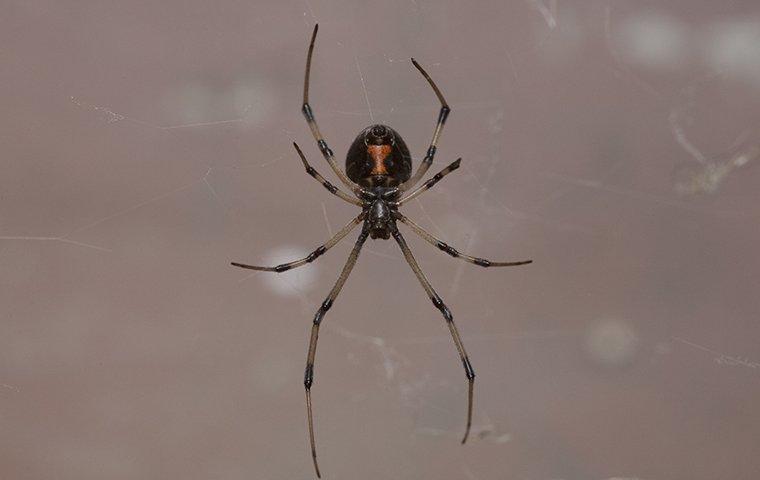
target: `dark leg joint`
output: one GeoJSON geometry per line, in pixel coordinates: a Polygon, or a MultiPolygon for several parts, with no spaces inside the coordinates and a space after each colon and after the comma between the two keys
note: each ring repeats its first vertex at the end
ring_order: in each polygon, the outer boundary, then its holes
{"type": "Polygon", "coordinates": [[[326,312],[324,309],[320,308],[315,315],[313,322],[314,325],[319,325],[321,322],[326,312]]]}
{"type": "Polygon", "coordinates": [[[444,242],[438,242],[437,247],[441,250],[445,252],[453,257],[458,258],[460,255],[458,251],[444,242]]]}
{"type": "Polygon", "coordinates": [[[313,383],[313,364],[307,364],[305,371],[304,382],[304,386],[308,391],[311,387],[313,383]]]}
{"type": "Polygon", "coordinates": [[[328,299],[325,300],[321,306],[321,309],[325,311],[325,312],[329,310],[331,307],[333,303],[333,300],[328,298],[328,299]]]}
{"type": "Polygon", "coordinates": [[[423,160],[424,163],[428,163],[432,162],[432,157],[435,155],[437,148],[435,145],[431,145],[427,151],[426,154],[425,158],[423,160]]]}
{"type": "Polygon", "coordinates": [[[323,184],[323,185],[329,192],[334,194],[336,193],[338,189],[334,185],[329,182],[325,181],[323,184]]]}
{"type": "Polygon", "coordinates": [[[491,266],[491,262],[485,259],[479,258],[475,258],[473,261],[475,264],[483,267],[487,267],[491,266]]]}
{"type": "Polygon", "coordinates": [[[304,116],[305,116],[308,121],[314,121],[314,116],[311,108],[309,104],[308,103],[304,103],[302,107],[302,111],[304,116]]]}
{"type": "Polygon", "coordinates": [[[463,364],[466,374],[467,379],[471,381],[475,379],[475,373],[471,365],[468,357],[463,358],[463,364]]]}
{"type": "Polygon", "coordinates": [[[328,146],[325,140],[323,139],[319,139],[318,142],[318,146],[323,154],[328,156],[330,157],[334,156],[332,151],[328,146]]]}
{"type": "Polygon", "coordinates": [[[326,249],[323,245],[318,248],[310,254],[309,255],[306,260],[308,263],[312,262],[326,251],[326,249]]]}
{"type": "Polygon", "coordinates": [[[286,264],[283,264],[276,266],[274,269],[275,272],[280,273],[290,270],[292,267],[286,264]]]}
{"type": "Polygon", "coordinates": [[[440,297],[436,295],[436,296],[431,298],[432,302],[435,307],[439,309],[447,322],[453,322],[453,316],[448,308],[443,302],[440,297]]]}
{"type": "Polygon", "coordinates": [[[309,165],[308,164],[305,168],[308,175],[309,174],[311,176],[316,178],[316,170],[312,167],[309,165]]]}
{"type": "Polygon", "coordinates": [[[318,310],[315,316],[313,323],[316,325],[320,324],[326,312],[331,308],[333,301],[328,298],[323,303],[318,310]]]}
{"type": "Polygon", "coordinates": [[[443,106],[440,111],[438,122],[442,124],[445,123],[446,120],[450,112],[450,107],[446,106],[443,106]]]}

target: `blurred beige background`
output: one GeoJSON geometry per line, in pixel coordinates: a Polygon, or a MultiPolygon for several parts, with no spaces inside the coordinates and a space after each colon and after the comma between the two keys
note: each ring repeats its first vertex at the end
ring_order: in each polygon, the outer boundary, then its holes
{"type": "Polygon", "coordinates": [[[311,318],[339,273],[355,234],[311,266],[278,276],[241,271],[228,262],[275,263],[305,254],[357,213],[306,175],[290,143],[298,141],[314,166],[333,180],[299,112],[305,54],[312,25],[320,24],[312,81],[312,102],[322,129],[341,161],[351,140],[366,124],[383,121],[400,131],[419,162],[430,139],[439,103],[408,59],[413,55],[428,69],[453,107],[431,174],[461,155],[462,168],[405,209],[406,214],[461,250],[494,259],[535,259],[533,266],[484,270],[452,259],[408,233],[408,240],[431,281],[454,312],[477,374],[473,440],[462,447],[467,385],[447,329],[392,242],[369,241],[347,285],[324,322],[313,387],[318,446],[325,479],[759,479],[760,332],[758,287],[760,230],[760,8],[755,0],[662,2],[525,0],[509,2],[357,1],[84,1],[23,0],[5,2],[0,20],[0,141],[2,169],[0,217],[0,479],[314,479],[308,450],[302,380],[311,318]]]}

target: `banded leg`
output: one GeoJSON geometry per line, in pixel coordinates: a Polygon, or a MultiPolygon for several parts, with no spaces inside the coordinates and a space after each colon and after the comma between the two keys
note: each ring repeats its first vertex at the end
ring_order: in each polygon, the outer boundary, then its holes
{"type": "Polygon", "coordinates": [[[293,142],[295,148],[301,159],[307,173],[320,183],[331,193],[350,203],[362,207],[362,202],[358,199],[344,192],[322,177],[307,161],[303,153],[297,144],[293,142]]]}
{"type": "Polygon", "coordinates": [[[304,378],[310,444],[314,467],[317,477],[321,478],[316,455],[312,408],[310,390],[313,383],[313,377],[314,363],[320,325],[325,314],[331,307],[334,301],[340,292],[356,262],[362,247],[368,236],[370,230],[365,226],[360,234],[338,279],[329,294],[316,313],[313,322],[308,350],[307,361],[304,378]]]}
{"type": "Polygon", "coordinates": [[[307,256],[297,260],[271,267],[250,265],[235,262],[231,262],[231,265],[242,268],[260,271],[267,271],[280,273],[312,262],[336,244],[355,228],[358,224],[362,222],[365,216],[363,212],[346,225],[324,244],[313,251],[307,256]]]}
{"type": "Polygon", "coordinates": [[[529,264],[533,261],[529,260],[506,262],[496,262],[485,259],[464,254],[438,239],[408,218],[399,212],[394,212],[395,218],[408,226],[417,234],[429,243],[455,258],[458,258],[470,263],[483,267],[490,267],[515,266],[529,264]]]}
{"type": "Polygon", "coordinates": [[[309,83],[311,64],[315,41],[318,30],[318,24],[315,24],[310,43],[308,53],[305,73],[302,112],[309,126],[322,154],[340,180],[357,195],[363,190],[360,187],[348,178],[346,174],[339,167],[335,160],[333,151],[329,148],[320,131],[311,107],[309,103],[309,83]]]}
{"type": "Polygon", "coordinates": [[[465,433],[461,443],[465,443],[468,437],[472,421],[473,401],[473,395],[475,374],[450,311],[433,288],[420,268],[406,242],[398,229],[394,226],[392,231],[392,235],[399,245],[407,261],[431,300],[435,307],[439,309],[443,316],[446,322],[463,365],[468,383],[468,397],[467,420],[465,433]]]}
{"type": "Polygon", "coordinates": [[[445,176],[460,167],[461,158],[459,158],[421,185],[406,196],[397,201],[397,206],[400,206],[416,197],[433,186],[445,176]]]}
{"type": "Polygon", "coordinates": [[[412,58],[411,60],[413,64],[420,72],[431,86],[439,100],[441,105],[437,122],[431,142],[424,158],[417,170],[412,177],[400,186],[400,190],[404,191],[414,186],[422,177],[426,172],[432,163],[437,149],[437,143],[442,130],[448,116],[451,110],[444,98],[440,90],[425,70],[412,58]]]}

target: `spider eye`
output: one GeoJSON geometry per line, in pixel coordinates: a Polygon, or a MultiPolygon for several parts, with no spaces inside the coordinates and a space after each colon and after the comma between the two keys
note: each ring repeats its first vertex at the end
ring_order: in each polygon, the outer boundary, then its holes
{"type": "Polygon", "coordinates": [[[386,136],[387,132],[385,127],[381,125],[377,125],[372,128],[371,132],[373,136],[378,137],[382,137],[386,136]]]}
{"type": "Polygon", "coordinates": [[[382,125],[374,125],[366,129],[364,133],[364,141],[365,145],[380,145],[395,144],[395,140],[393,137],[392,131],[388,128],[382,125]]]}

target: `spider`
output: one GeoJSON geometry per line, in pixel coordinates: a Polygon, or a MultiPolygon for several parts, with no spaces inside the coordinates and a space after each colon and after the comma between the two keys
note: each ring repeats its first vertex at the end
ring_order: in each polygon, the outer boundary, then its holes
{"type": "Polygon", "coordinates": [[[399,246],[406,260],[433,304],[442,313],[462,363],[468,383],[468,399],[465,434],[460,443],[466,443],[472,422],[474,378],[475,374],[450,311],[431,285],[422,271],[397,226],[397,222],[403,223],[424,240],[451,256],[482,267],[497,267],[530,264],[532,260],[505,262],[496,262],[462,253],[432,235],[401,213],[398,208],[432,187],[445,176],[460,167],[461,157],[416,188],[412,190],[432,164],[441,132],[451,110],[438,87],[425,70],[412,58],[412,63],[430,85],[441,104],[439,116],[426,154],[413,176],[411,156],[405,142],[395,130],[386,125],[376,124],[363,129],[352,143],[347,154],[345,172],[340,169],[330,148],[321,134],[309,101],[309,81],[312,58],[318,27],[318,23],[313,30],[307,56],[304,83],[302,112],[323,156],[340,180],[355,196],[348,194],[329,182],[312,167],[297,144],[293,144],[308,174],[319,182],[332,194],[361,208],[361,212],[325,243],[303,258],[272,267],[251,265],[233,262],[234,266],[247,269],[279,273],[311,263],[349,234],[357,225],[362,224],[361,232],[335,284],[315,314],[311,331],[304,378],[309,436],[312,460],[317,477],[321,478],[316,452],[311,396],[314,373],[314,363],[319,332],[324,317],[335,301],[354,266],[366,239],[388,239],[392,236],[399,246]]]}

